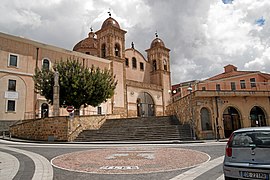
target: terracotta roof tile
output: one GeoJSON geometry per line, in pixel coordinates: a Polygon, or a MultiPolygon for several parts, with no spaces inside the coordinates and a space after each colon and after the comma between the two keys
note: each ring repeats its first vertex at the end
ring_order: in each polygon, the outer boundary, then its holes
{"type": "Polygon", "coordinates": [[[233,71],[229,72],[225,73],[225,72],[209,78],[205,80],[210,81],[211,81],[223,79],[227,78],[234,77],[238,76],[243,75],[254,73],[258,73],[260,71],[233,71]]]}

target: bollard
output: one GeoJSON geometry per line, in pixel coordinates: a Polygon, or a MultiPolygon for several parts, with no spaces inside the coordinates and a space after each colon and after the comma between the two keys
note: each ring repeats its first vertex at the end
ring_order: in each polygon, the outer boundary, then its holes
{"type": "Polygon", "coordinates": [[[3,140],[5,137],[5,131],[3,131],[3,140]]]}

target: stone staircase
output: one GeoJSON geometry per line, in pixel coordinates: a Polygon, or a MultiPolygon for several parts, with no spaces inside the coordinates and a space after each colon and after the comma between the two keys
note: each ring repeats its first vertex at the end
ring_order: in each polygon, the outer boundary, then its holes
{"type": "Polygon", "coordinates": [[[162,117],[156,117],[138,118],[116,119],[109,119],[102,125],[100,129],[96,130],[86,130],[82,131],[79,135],[74,141],[81,142],[104,141],[157,141],[180,140],[191,140],[191,132],[190,125],[188,124],[181,125],[175,117],[171,116],[164,116],[162,117]]]}

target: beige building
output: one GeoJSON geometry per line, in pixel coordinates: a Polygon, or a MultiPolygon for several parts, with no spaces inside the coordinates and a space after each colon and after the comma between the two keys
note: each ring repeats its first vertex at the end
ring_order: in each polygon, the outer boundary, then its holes
{"type": "Polygon", "coordinates": [[[240,128],[256,126],[270,126],[270,103],[269,99],[270,95],[270,74],[259,72],[261,71],[238,71],[236,66],[231,65],[224,66],[224,72],[203,81],[194,81],[182,83],[172,86],[172,90],[173,94],[172,99],[173,103],[168,106],[168,114],[176,114],[181,122],[189,123],[193,125],[197,137],[202,139],[218,137],[217,136],[219,132],[221,138],[228,138],[233,131],[240,128]]]}
{"type": "MultiPolygon", "coordinates": [[[[41,43],[20,37],[0,33],[0,117],[0,121],[13,121],[27,119],[40,118],[46,116],[52,116],[53,107],[49,105],[45,98],[34,92],[34,83],[32,78],[35,72],[35,68],[51,68],[57,61],[71,59],[76,59],[85,66],[90,67],[93,65],[97,67],[111,69],[118,82],[113,98],[97,107],[80,108],[80,114],[84,115],[99,114],[117,114],[123,117],[135,117],[160,116],[165,115],[165,109],[170,101],[170,95],[168,92],[171,87],[169,50],[157,35],[150,45],[145,46],[150,48],[146,50],[147,54],[147,59],[139,52],[135,49],[133,43],[131,48],[125,49],[125,35],[127,32],[121,29],[117,21],[110,16],[103,23],[100,30],[96,32],[89,32],[88,37],[77,43],[72,51],[41,43]]],[[[61,104],[60,115],[68,115],[64,105],[61,104]]]]}

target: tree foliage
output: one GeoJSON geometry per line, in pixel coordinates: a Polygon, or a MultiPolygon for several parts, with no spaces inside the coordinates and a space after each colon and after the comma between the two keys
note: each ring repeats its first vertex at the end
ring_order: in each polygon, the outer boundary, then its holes
{"type": "Polygon", "coordinates": [[[33,78],[35,83],[35,91],[43,96],[47,99],[50,104],[53,104],[53,94],[54,76],[54,72],[58,71],[59,75],[60,97],[59,97],[61,105],[71,105],[78,109],[83,105],[85,107],[89,105],[96,107],[106,100],[114,95],[114,91],[116,87],[117,83],[115,80],[115,76],[113,76],[112,72],[107,69],[101,70],[98,66],[97,68],[93,66],[89,68],[83,66],[78,62],[74,60],[69,60],[65,61],[61,61],[54,66],[52,70],[41,69],[36,69],[35,74],[33,78]]]}

